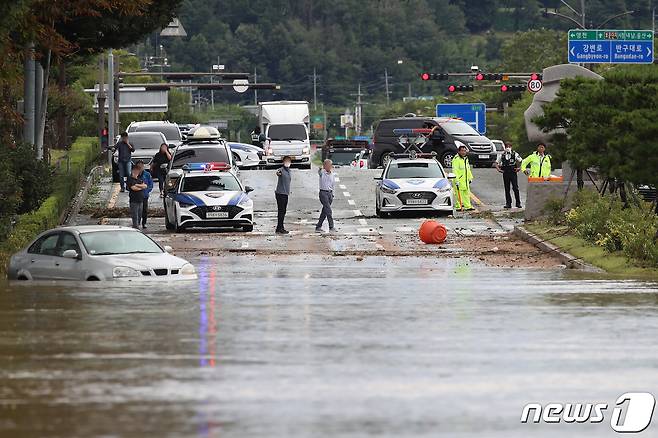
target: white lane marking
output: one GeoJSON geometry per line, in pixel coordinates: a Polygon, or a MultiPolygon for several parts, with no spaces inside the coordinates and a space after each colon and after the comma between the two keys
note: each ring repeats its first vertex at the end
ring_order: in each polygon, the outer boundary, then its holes
{"type": "Polygon", "coordinates": [[[241,248],[247,248],[249,247],[249,243],[247,241],[243,241],[241,245],[241,248]]]}
{"type": "Polygon", "coordinates": [[[370,228],[357,228],[357,232],[360,234],[369,233],[373,232],[374,230],[370,228]]]}
{"type": "Polygon", "coordinates": [[[408,227],[399,227],[394,231],[399,232],[410,232],[414,231],[414,228],[408,227]]]}
{"type": "Polygon", "coordinates": [[[340,182],[340,178],[337,176],[335,176],[335,180],[336,182],[340,182]]]}
{"type": "Polygon", "coordinates": [[[367,220],[362,218],[358,220],[360,224],[364,226],[368,225],[367,221],[365,221],[367,220]]]}
{"type": "Polygon", "coordinates": [[[363,216],[363,213],[359,210],[353,210],[355,216],[363,216]]]}
{"type": "Polygon", "coordinates": [[[353,206],[354,204],[355,206],[355,201],[351,199],[348,199],[348,204],[353,206]]]}
{"type": "Polygon", "coordinates": [[[347,187],[343,184],[341,184],[340,183],[339,188],[345,190],[346,188],[347,187]]]}
{"type": "Polygon", "coordinates": [[[348,192],[343,192],[343,195],[346,197],[351,197],[350,193],[348,192]]]}

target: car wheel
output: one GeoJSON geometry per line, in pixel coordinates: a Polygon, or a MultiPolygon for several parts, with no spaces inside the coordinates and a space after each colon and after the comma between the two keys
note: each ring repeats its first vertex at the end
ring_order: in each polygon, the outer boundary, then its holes
{"type": "Polygon", "coordinates": [[[239,167],[239,163],[241,162],[241,159],[239,155],[233,152],[232,154],[233,164],[239,167]]]}
{"type": "Polygon", "coordinates": [[[452,160],[455,156],[453,152],[447,152],[442,155],[441,160],[443,167],[447,168],[451,168],[452,166],[452,160]]]}
{"type": "Polygon", "coordinates": [[[88,278],[87,281],[100,281],[97,277],[93,276],[92,276],[88,278]]]}
{"type": "Polygon", "coordinates": [[[242,227],[243,231],[246,232],[252,232],[253,230],[253,225],[246,225],[242,227]]]}
{"type": "Polygon", "coordinates": [[[384,169],[392,159],[393,157],[393,152],[387,152],[383,154],[381,158],[381,165],[384,169]]]}

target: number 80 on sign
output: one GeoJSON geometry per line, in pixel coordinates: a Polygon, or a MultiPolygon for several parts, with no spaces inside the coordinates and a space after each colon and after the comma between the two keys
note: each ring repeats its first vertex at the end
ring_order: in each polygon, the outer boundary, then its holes
{"type": "Polygon", "coordinates": [[[542,81],[538,79],[536,79],[528,81],[527,86],[528,91],[535,93],[539,92],[542,89],[543,85],[542,81]]]}

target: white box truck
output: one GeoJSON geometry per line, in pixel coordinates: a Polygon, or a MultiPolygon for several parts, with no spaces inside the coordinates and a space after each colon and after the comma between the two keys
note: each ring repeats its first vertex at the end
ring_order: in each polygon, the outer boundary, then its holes
{"type": "Polygon", "coordinates": [[[268,141],[264,144],[265,154],[265,159],[267,167],[279,166],[285,156],[291,156],[293,164],[306,168],[311,168],[311,150],[309,136],[309,125],[310,119],[308,101],[274,101],[259,103],[259,124],[268,141]]]}

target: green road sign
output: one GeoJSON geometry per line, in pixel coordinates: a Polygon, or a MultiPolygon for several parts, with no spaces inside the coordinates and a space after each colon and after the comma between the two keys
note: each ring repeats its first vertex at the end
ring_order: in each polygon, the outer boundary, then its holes
{"type": "Polygon", "coordinates": [[[569,40],[606,41],[653,41],[653,35],[651,31],[643,30],[589,30],[573,29],[569,31],[569,40]]]}

